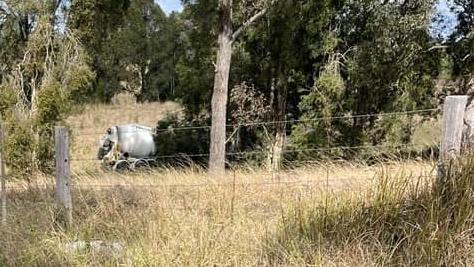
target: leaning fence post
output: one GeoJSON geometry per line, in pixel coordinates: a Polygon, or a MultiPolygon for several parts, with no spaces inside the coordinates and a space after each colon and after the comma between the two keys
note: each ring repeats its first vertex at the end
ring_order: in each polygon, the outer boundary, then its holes
{"type": "Polygon", "coordinates": [[[66,227],[72,226],[72,200],[70,190],[70,173],[69,150],[69,139],[68,132],[66,128],[58,125],[55,129],[55,140],[56,180],[55,197],[58,208],[59,216],[60,220],[66,223],[66,227]]]}
{"type": "Polygon", "coordinates": [[[446,163],[456,158],[460,155],[463,136],[464,120],[465,111],[468,99],[468,96],[448,96],[444,104],[443,115],[443,119],[440,155],[440,161],[438,165],[438,181],[442,181],[445,177],[445,173],[446,163]]]}
{"type": "Polygon", "coordinates": [[[3,226],[5,226],[7,221],[7,207],[6,182],[6,178],[5,157],[4,153],[5,135],[5,127],[3,122],[0,118],[0,164],[1,186],[1,196],[2,222],[3,226]]]}

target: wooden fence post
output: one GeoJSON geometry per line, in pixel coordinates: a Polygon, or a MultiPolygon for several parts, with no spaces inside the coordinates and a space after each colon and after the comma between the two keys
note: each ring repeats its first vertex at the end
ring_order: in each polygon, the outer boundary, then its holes
{"type": "Polygon", "coordinates": [[[5,157],[4,153],[5,135],[5,127],[3,122],[0,118],[0,159],[1,191],[1,199],[2,221],[2,225],[5,226],[7,222],[7,207],[6,182],[6,178],[5,157]]]}
{"type": "Polygon", "coordinates": [[[60,220],[66,223],[66,227],[72,226],[72,201],[70,189],[70,173],[69,150],[69,139],[68,132],[66,128],[58,125],[55,129],[55,153],[56,165],[55,163],[56,171],[56,181],[55,196],[59,211],[60,220]]]}
{"type": "Polygon", "coordinates": [[[460,155],[463,137],[464,121],[465,112],[468,100],[468,96],[448,96],[445,101],[443,113],[443,119],[441,143],[440,154],[440,160],[438,168],[438,180],[441,181],[445,176],[445,166],[446,162],[454,159],[460,155]]]}

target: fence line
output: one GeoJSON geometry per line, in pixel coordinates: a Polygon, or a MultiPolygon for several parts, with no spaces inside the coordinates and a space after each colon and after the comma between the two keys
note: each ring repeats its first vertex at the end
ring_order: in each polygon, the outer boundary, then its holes
{"type": "MultiPolygon", "coordinates": [[[[204,181],[193,184],[112,184],[88,184],[80,183],[71,185],[72,190],[103,189],[113,189],[122,188],[132,190],[155,190],[162,189],[166,190],[179,188],[188,189],[199,189],[230,188],[234,191],[236,187],[244,189],[249,188],[277,188],[281,190],[299,190],[304,191],[300,187],[307,188],[308,192],[315,190],[323,192],[331,192],[330,190],[346,189],[351,185],[364,185],[377,180],[380,176],[377,171],[372,175],[362,175],[354,177],[346,176],[338,178],[336,173],[332,176],[324,173],[318,174],[309,174],[310,179],[296,179],[301,178],[297,171],[282,170],[279,174],[277,179],[272,175],[273,180],[254,181],[246,182],[242,180],[238,181],[214,183],[210,181],[204,181]]],[[[328,120],[341,120],[359,118],[402,116],[439,111],[439,109],[422,109],[409,111],[386,113],[350,115],[327,117],[322,117],[304,120],[258,121],[226,125],[227,128],[251,127],[256,126],[283,124],[307,123],[328,120]]],[[[396,145],[370,145],[348,146],[338,146],[318,148],[296,149],[286,149],[281,153],[305,153],[341,150],[386,149],[409,148],[422,148],[426,146],[419,144],[398,144],[396,145]]],[[[11,196],[21,196],[21,190],[36,190],[43,192],[55,189],[59,185],[47,184],[26,186],[12,184],[8,186],[8,190],[19,190],[18,195],[14,191],[11,196]]],[[[23,203],[24,199],[19,197],[9,205],[18,208],[32,206],[58,206],[57,203],[44,201],[29,203],[23,203]]],[[[157,159],[167,159],[180,158],[184,160],[188,159],[210,157],[209,153],[187,155],[182,153],[171,155],[164,155],[153,157],[157,159]]],[[[157,134],[172,131],[210,129],[211,125],[199,125],[162,129],[155,129],[157,134]]],[[[268,153],[263,148],[257,151],[227,152],[225,156],[241,156],[262,155],[268,153]]],[[[65,157],[62,162],[79,161],[99,161],[95,158],[73,158],[65,157]]],[[[433,175],[413,175],[406,179],[414,179],[433,178],[433,175]]],[[[76,136],[95,135],[102,135],[102,133],[80,133],[76,136]]],[[[35,198],[41,200],[46,200],[44,193],[35,198]]],[[[268,170],[264,175],[275,174],[275,170],[268,170]]],[[[68,145],[64,145],[65,154],[69,149],[68,145]]],[[[25,196],[30,193],[26,192],[25,196]]]]}
{"type": "MultiPolygon", "coordinates": [[[[232,124],[226,125],[227,128],[231,128],[255,126],[267,125],[282,124],[291,124],[298,123],[315,122],[329,120],[334,120],[349,119],[360,118],[381,117],[398,116],[409,115],[432,112],[441,110],[438,108],[434,108],[432,109],[424,109],[408,111],[386,113],[364,114],[339,116],[321,117],[310,119],[289,120],[271,121],[247,122],[236,124],[232,124]]],[[[156,132],[159,133],[173,131],[208,129],[212,127],[211,125],[203,125],[201,126],[184,126],[171,128],[161,129],[156,129],[156,132]]],[[[103,132],[97,133],[96,131],[87,133],[82,133],[76,136],[99,135],[105,134],[103,132]]],[[[125,131],[124,133],[133,133],[138,131],[125,131]]]]}
{"type": "Polygon", "coordinates": [[[286,123],[299,123],[312,122],[330,120],[348,119],[359,118],[381,117],[390,116],[398,116],[414,114],[431,112],[441,110],[438,108],[434,109],[426,109],[407,111],[386,113],[368,114],[352,115],[340,116],[320,117],[312,119],[302,120],[304,119],[298,120],[291,120],[275,121],[248,123],[234,125],[235,127],[242,126],[247,126],[266,125],[286,123]]]}
{"type": "MultiPolygon", "coordinates": [[[[370,149],[393,148],[425,148],[427,145],[419,144],[400,144],[398,145],[378,145],[356,146],[338,146],[322,148],[306,149],[297,149],[283,150],[282,153],[293,153],[316,152],[320,152],[336,150],[357,150],[370,149]]],[[[195,154],[191,154],[179,153],[181,154],[166,155],[156,156],[152,158],[157,159],[182,158],[203,158],[211,156],[209,153],[195,154]]],[[[229,156],[242,156],[257,155],[266,154],[266,151],[246,151],[242,152],[228,152],[224,155],[229,156]]],[[[71,161],[96,161],[99,159],[93,158],[72,158],[71,161]]]]}

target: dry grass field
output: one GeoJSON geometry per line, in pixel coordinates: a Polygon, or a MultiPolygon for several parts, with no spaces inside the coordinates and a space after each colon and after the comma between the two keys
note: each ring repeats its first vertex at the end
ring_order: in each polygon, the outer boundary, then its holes
{"type": "MultiPolygon", "coordinates": [[[[322,237],[321,242],[308,238],[305,242],[295,241],[292,230],[311,228],[312,222],[301,219],[303,213],[294,213],[306,207],[306,212],[323,207],[329,208],[326,214],[328,218],[337,218],[339,208],[356,207],[355,203],[375,203],[403,198],[406,194],[427,188],[425,183],[433,178],[433,163],[418,161],[383,163],[370,166],[345,162],[335,164],[322,162],[309,166],[281,171],[277,177],[264,170],[244,168],[229,171],[225,177],[210,177],[198,167],[183,170],[159,169],[144,173],[115,173],[102,170],[96,157],[97,139],[107,127],[122,123],[135,122],[152,126],[168,112],[179,112],[179,106],[173,103],[157,104],[122,103],[114,105],[93,105],[68,120],[73,135],[71,152],[74,222],[70,229],[64,231],[54,223],[53,177],[39,177],[31,184],[19,181],[9,183],[8,196],[9,200],[7,225],[0,228],[0,265],[11,266],[274,266],[279,265],[352,266],[389,265],[390,250],[383,246],[377,247],[360,235],[360,242],[347,241],[346,245],[331,245],[331,236],[341,239],[335,232],[322,237]],[[113,248],[106,245],[96,250],[91,242],[98,240],[115,244],[113,248]],[[87,243],[80,249],[70,249],[78,241],[87,243]],[[300,227],[290,224],[300,217],[300,227]],[[379,199],[382,192],[388,200],[379,199]]],[[[341,217],[341,222],[347,222],[347,218],[341,217]]]]}

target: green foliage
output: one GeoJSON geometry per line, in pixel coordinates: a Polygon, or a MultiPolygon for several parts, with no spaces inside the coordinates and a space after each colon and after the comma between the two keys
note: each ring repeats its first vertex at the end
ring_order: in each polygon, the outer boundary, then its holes
{"type": "MultiPolygon", "coordinates": [[[[312,149],[324,147],[333,147],[343,143],[347,138],[346,134],[350,131],[350,121],[339,119],[332,119],[333,116],[340,116],[345,113],[343,104],[346,91],[346,83],[341,75],[339,64],[342,64],[341,59],[332,52],[329,61],[316,81],[311,91],[308,95],[302,97],[299,107],[302,113],[301,118],[301,123],[294,125],[292,135],[292,141],[291,145],[297,149],[312,149]]],[[[345,151],[333,150],[327,151],[325,156],[344,156],[345,151]]],[[[310,154],[298,155],[299,158],[310,157],[319,157],[318,152],[310,154]]]]}
{"type": "MultiPolygon", "coordinates": [[[[324,117],[404,111],[435,107],[437,102],[433,79],[438,76],[441,62],[439,53],[427,51],[433,44],[426,30],[428,26],[427,19],[433,6],[432,1],[421,1],[417,4],[384,3],[373,1],[344,3],[342,7],[334,8],[328,17],[327,25],[341,25],[331,30],[321,37],[316,35],[307,43],[314,57],[320,62],[319,73],[309,94],[302,97],[299,106],[303,121],[324,117]]],[[[385,144],[396,145],[408,143],[417,121],[408,116],[386,116],[381,118],[371,117],[364,117],[351,120],[317,120],[313,122],[304,122],[294,128],[292,136],[293,145],[297,147],[310,148],[329,146],[351,146],[385,144]]],[[[314,26],[308,25],[309,33],[314,26]]]]}
{"type": "MultiPolygon", "coordinates": [[[[102,42],[106,41],[111,32],[123,23],[123,17],[130,4],[130,0],[108,0],[104,1],[90,0],[78,0],[72,2],[68,24],[69,28],[75,31],[88,51],[100,53],[106,46],[106,44],[102,42]]],[[[99,56],[98,54],[93,56],[99,56]]]]}
{"type": "Polygon", "coordinates": [[[457,16],[457,20],[458,24],[455,30],[450,37],[448,53],[453,64],[452,71],[454,76],[453,79],[457,81],[452,90],[452,93],[461,94],[472,94],[472,85],[474,69],[474,35],[473,31],[474,27],[474,7],[471,1],[459,0],[454,0],[453,3],[458,11],[457,16]]]}
{"type": "Polygon", "coordinates": [[[26,121],[17,122],[7,121],[8,125],[8,134],[5,141],[5,148],[6,158],[8,162],[8,166],[14,176],[25,179],[30,180],[31,176],[36,170],[33,152],[35,149],[35,141],[31,131],[30,122],[26,121]]]}
{"type": "Polygon", "coordinates": [[[344,126],[340,121],[335,121],[329,118],[342,113],[341,103],[345,88],[344,82],[339,73],[332,73],[325,71],[319,77],[310,93],[302,98],[299,107],[302,113],[301,120],[304,122],[295,126],[293,136],[293,144],[298,147],[311,148],[334,146],[335,138],[341,137],[340,128],[344,126]]]}
{"type": "Polygon", "coordinates": [[[167,18],[158,5],[152,0],[143,1],[137,0],[105,1],[91,0],[73,1],[69,23],[69,27],[79,34],[80,39],[93,59],[92,67],[97,74],[93,88],[88,92],[91,99],[97,99],[107,102],[115,95],[125,90],[134,93],[138,101],[151,101],[164,100],[174,97],[177,78],[175,65],[177,61],[179,50],[179,39],[180,31],[175,17],[167,18]]]}
{"type": "MultiPolygon", "coordinates": [[[[393,112],[436,107],[438,102],[433,80],[440,75],[442,53],[437,50],[429,50],[434,40],[428,35],[429,17],[435,2],[428,0],[406,3],[371,1],[289,1],[276,1],[270,8],[263,21],[248,29],[234,45],[230,87],[245,83],[251,84],[258,94],[269,100],[272,111],[266,120],[282,120],[291,118],[309,121],[291,128],[290,146],[297,148],[314,148],[330,146],[349,146],[386,144],[395,145],[407,143],[418,120],[408,117],[363,118],[343,120],[313,120],[322,117],[393,112]]],[[[215,10],[209,1],[188,1],[181,18],[193,27],[182,28],[184,32],[183,53],[177,65],[179,98],[184,105],[189,118],[209,114],[213,72],[212,62],[215,55],[215,30],[203,18],[215,19],[215,10]]],[[[229,105],[229,122],[234,114],[239,112],[234,105],[229,105]]],[[[243,14],[237,14],[235,20],[237,26],[243,14]]],[[[252,139],[255,145],[264,141],[252,139]]],[[[274,135],[274,129],[270,129],[269,135],[274,135]]],[[[342,156],[340,150],[337,155],[342,156]]]]}
{"type": "Polygon", "coordinates": [[[216,16],[217,12],[217,1],[213,0],[201,0],[194,3],[190,1],[185,1],[185,8],[182,14],[176,19],[175,24],[176,29],[180,31],[178,56],[176,62],[177,85],[176,92],[176,98],[186,109],[186,117],[190,120],[201,117],[204,113],[209,115],[215,68],[213,64],[216,54],[216,43],[217,37],[215,28],[217,24],[216,16]]]}
{"type": "MultiPolygon", "coordinates": [[[[409,142],[416,123],[423,120],[407,116],[399,118],[388,116],[379,118],[365,117],[341,120],[317,119],[323,117],[392,112],[437,107],[441,90],[436,90],[434,80],[438,78],[448,79],[470,74],[469,57],[460,63],[470,50],[469,16],[459,14],[461,22],[453,38],[463,36],[460,42],[452,42],[449,55],[436,49],[429,49],[436,41],[427,31],[435,1],[404,1],[287,0],[272,2],[265,16],[257,23],[248,28],[233,45],[233,61],[231,69],[230,89],[246,83],[250,85],[255,94],[265,100],[267,112],[248,110],[245,117],[263,120],[281,120],[298,119],[304,121],[297,126],[241,130],[241,142],[231,149],[265,149],[277,134],[287,134],[291,149],[386,144],[403,144],[409,142]]],[[[161,101],[170,99],[181,103],[185,108],[185,119],[179,122],[206,121],[209,117],[215,67],[218,7],[216,0],[183,1],[184,9],[182,13],[174,13],[167,17],[154,0],[126,0],[76,0],[68,5],[66,33],[72,31],[90,57],[85,64],[72,64],[67,79],[57,79],[65,74],[57,71],[43,78],[43,72],[38,66],[45,64],[44,55],[49,51],[47,46],[41,46],[47,39],[31,38],[35,31],[48,32],[33,26],[24,34],[24,20],[7,15],[0,28],[0,58],[2,88],[0,103],[3,116],[12,116],[11,107],[16,103],[18,87],[9,77],[29,47],[38,46],[36,59],[27,59],[21,69],[24,81],[36,77],[42,81],[44,92],[37,95],[36,104],[49,107],[34,109],[33,127],[44,125],[52,126],[52,121],[61,121],[71,108],[70,102],[110,101],[113,96],[124,90],[134,93],[138,101],[161,101]],[[87,86],[91,78],[90,70],[95,71],[92,86],[87,86]],[[71,88],[66,95],[61,88],[71,88]]],[[[233,25],[235,30],[264,5],[266,1],[240,1],[234,1],[233,25]]],[[[48,13],[53,2],[49,0],[44,7],[28,0],[20,14],[48,13]]],[[[227,122],[235,122],[235,115],[242,111],[239,106],[230,103],[227,122]]],[[[26,98],[30,98],[33,91],[27,83],[23,91],[26,98]]],[[[35,21],[47,23],[47,16],[35,16],[35,21]]],[[[54,50],[60,50],[61,43],[53,43],[54,50]]],[[[336,151],[336,156],[345,156],[341,151],[336,151]]]]}
{"type": "Polygon", "coordinates": [[[179,129],[179,128],[203,125],[198,122],[190,123],[177,116],[178,115],[169,114],[168,116],[158,122],[156,129],[157,133],[156,137],[157,153],[158,159],[161,164],[181,165],[192,163],[205,163],[208,159],[205,157],[188,157],[185,155],[190,155],[209,154],[209,141],[210,137],[209,133],[209,129],[204,128],[190,129],[179,129]],[[160,158],[160,156],[168,156],[171,155],[175,155],[175,157],[165,158],[160,158]]]}
{"type": "Polygon", "coordinates": [[[43,10],[42,5],[38,4],[38,13],[33,13],[37,17],[36,26],[29,35],[28,41],[25,45],[23,58],[16,68],[7,73],[0,86],[0,94],[2,98],[0,105],[0,113],[7,126],[7,142],[5,150],[9,168],[13,176],[29,179],[30,175],[37,171],[49,173],[53,170],[54,149],[53,144],[53,129],[56,124],[63,121],[72,108],[76,96],[82,94],[90,85],[90,81],[94,79],[94,74],[89,67],[89,60],[84,51],[73,35],[69,33],[57,34],[54,30],[49,19],[48,13],[43,10]]]}
{"type": "Polygon", "coordinates": [[[3,119],[12,115],[11,110],[11,108],[15,105],[16,99],[16,94],[12,87],[9,86],[4,83],[0,84],[0,114],[3,119]]]}
{"type": "Polygon", "coordinates": [[[118,58],[113,57],[114,53],[110,44],[112,35],[123,23],[126,10],[130,7],[130,0],[122,0],[118,1],[112,0],[103,1],[91,0],[79,0],[72,2],[69,13],[68,26],[78,37],[81,42],[92,59],[92,65],[93,71],[97,74],[93,85],[88,92],[89,97],[104,101],[108,101],[112,97],[119,86],[117,78],[119,69],[118,62],[118,58]]]}
{"type": "MultiPolygon", "coordinates": [[[[30,1],[24,1],[26,5],[23,9],[14,9],[14,11],[18,13],[18,16],[14,16],[11,12],[7,13],[0,12],[0,84],[5,79],[7,74],[14,68],[15,64],[19,61],[21,56],[30,32],[27,14],[28,11],[26,7],[30,1]]],[[[18,4],[12,1],[6,1],[5,4],[18,4]]]]}

